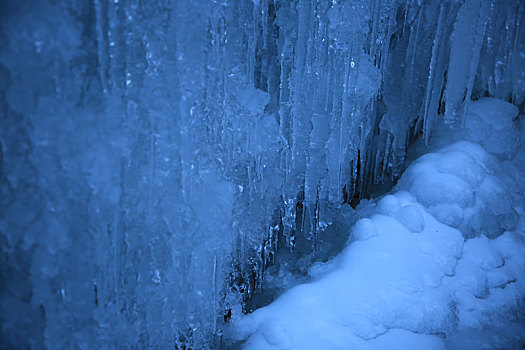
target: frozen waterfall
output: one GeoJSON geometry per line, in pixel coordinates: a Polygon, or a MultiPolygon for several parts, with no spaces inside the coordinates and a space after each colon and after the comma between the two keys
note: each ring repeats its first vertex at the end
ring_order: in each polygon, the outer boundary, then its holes
{"type": "MultiPolygon", "coordinates": [[[[498,134],[517,142],[496,151],[498,162],[513,157],[523,134],[516,121],[489,113],[489,121],[467,118],[474,109],[493,108],[474,103],[482,98],[498,98],[524,114],[525,93],[525,4],[518,0],[2,0],[0,10],[0,348],[105,348],[212,349],[229,346],[225,332],[245,315],[269,303],[286,289],[308,280],[311,266],[322,266],[345,248],[350,228],[357,219],[355,209],[366,199],[390,192],[406,166],[407,152],[426,151],[443,130],[471,130],[468,139],[486,148],[499,143],[498,134]]],[[[501,227],[472,227],[458,219],[469,231],[468,237],[499,237],[501,227]]],[[[440,208],[428,212],[440,220],[440,208]]]]}

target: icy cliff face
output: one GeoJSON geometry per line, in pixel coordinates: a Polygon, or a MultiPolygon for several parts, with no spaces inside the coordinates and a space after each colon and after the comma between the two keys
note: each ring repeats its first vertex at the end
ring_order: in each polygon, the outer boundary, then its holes
{"type": "Polygon", "coordinates": [[[451,123],[462,124],[467,100],[488,94],[523,105],[525,90],[525,46],[524,5],[517,1],[289,1],[271,0],[181,1],[97,0],[89,1],[4,1],[0,6],[0,142],[0,206],[2,339],[8,344],[44,344],[51,348],[85,346],[95,343],[144,347],[203,346],[219,339],[223,323],[243,312],[262,283],[265,267],[279,258],[279,248],[309,257],[330,249],[320,235],[344,201],[354,204],[375,186],[399,175],[408,142],[418,133],[429,139],[439,112],[451,123]]]}

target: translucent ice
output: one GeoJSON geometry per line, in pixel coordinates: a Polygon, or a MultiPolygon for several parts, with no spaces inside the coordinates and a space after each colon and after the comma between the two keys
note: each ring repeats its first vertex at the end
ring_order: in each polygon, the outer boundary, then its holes
{"type": "MultiPolygon", "coordinates": [[[[489,180],[500,171],[490,165],[504,158],[515,171],[504,172],[518,187],[522,165],[514,162],[517,120],[510,104],[523,107],[525,72],[525,6],[523,1],[286,0],[124,0],[60,1],[52,0],[0,1],[0,320],[2,345],[12,348],[218,348],[225,325],[275,297],[269,282],[290,286],[307,278],[312,261],[319,267],[344,247],[351,225],[364,216],[350,210],[372,194],[385,195],[402,173],[408,146],[420,138],[429,144],[440,131],[440,119],[456,122],[491,154],[465,143],[416,163],[401,182],[424,209],[457,228],[468,226],[472,235],[489,232],[492,237],[518,225],[517,206],[509,204],[509,182],[489,180]],[[477,113],[483,111],[506,111],[504,116],[477,113]],[[410,178],[414,173],[428,175],[428,179],[410,178]],[[441,193],[431,186],[447,185],[441,193]],[[496,97],[508,102],[497,102],[484,96],[496,97]]],[[[385,200],[375,214],[386,216],[401,236],[422,235],[429,229],[424,210],[396,197],[399,202],[385,200]]],[[[362,229],[353,236],[377,238],[376,231],[362,229]]],[[[365,322],[368,334],[387,331],[365,322]]],[[[385,336],[403,338],[408,334],[389,331],[385,336]]],[[[435,337],[419,337],[417,341],[433,343],[435,337]]],[[[269,328],[268,333],[285,332],[286,328],[269,328]]],[[[340,327],[342,338],[349,332],[340,327]]]]}

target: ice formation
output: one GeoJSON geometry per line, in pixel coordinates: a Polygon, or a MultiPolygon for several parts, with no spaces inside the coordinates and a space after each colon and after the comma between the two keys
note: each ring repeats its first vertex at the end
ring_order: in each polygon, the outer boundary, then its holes
{"type": "MultiPolygon", "coordinates": [[[[271,304],[246,316],[232,327],[231,336],[235,339],[249,338],[244,347],[251,349],[477,349],[485,348],[518,349],[525,345],[525,187],[522,180],[525,173],[525,147],[519,147],[508,160],[502,161],[496,158],[500,149],[519,145],[515,139],[501,140],[499,145],[485,148],[471,141],[469,135],[481,127],[477,124],[454,137],[468,139],[455,142],[449,130],[439,137],[439,141],[453,144],[422,156],[410,165],[401,178],[394,192],[379,199],[364,202],[356,209],[359,219],[351,232],[348,245],[342,253],[326,264],[319,274],[319,267],[310,273],[313,281],[292,288],[271,304]]],[[[518,128],[512,121],[516,111],[510,104],[494,99],[483,99],[472,104],[466,118],[474,118],[510,120],[506,127],[499,126],[503,132],[518,131],[524,136],[523,127],[518,128]]]]}
{"type": "MultiPolygon", "coordinates": [[[[403,235],[425,235],[432,225],[450,225],[470,238],[484,234],[504,242],[502,232],[520,227],[520,213],[508,203],[514,196],[506,187],[519,168],[515,154],[520,154],[514,107],[490,99],[499,98],[523,109],[525,94],[525,6],[521,0],[414,1],[410,0],[158,0],[91,0],[87,1],[9,0],[0,2],[0,342],[5,347],[92,348],[94,343],[109,348],[217,348],[224,344],[223,331],[228,324],[307,277],[307,271],[319,276],[328,272],[324,262],[345,247],[348,225],[356,219],[354,208],[362,198],[389,190],[403,169],[408,145],[419,139],[428,144],[448,127],[471,133],[457,137],[473,141],[468,154],[447,150],[429,155],[436,167],[411,167],[399,185],[414,193],[411,198],[388,197],[381,205],[381,214],[399,223],[403,235]],[[449,176],[448,190],[436,200],[419,187],[418,171],[449,176]],[[503,179],[493,166],[499,162],[515,169],[503,179]],[[464,162],[463,173],[454,173],[450,166],[464,162]],[[480,170],[496,172],[479,179],[480,170]],[[428,221],[431,215],[448,222],[428,221]],[[476,206],[493,201],[494,207],[476,206]]],[[[382,235],[371,223],[360,223],[363,237],[382,235]]],[[[437,263],[432,269],[439,274],[443,266],[437,263]]]]}

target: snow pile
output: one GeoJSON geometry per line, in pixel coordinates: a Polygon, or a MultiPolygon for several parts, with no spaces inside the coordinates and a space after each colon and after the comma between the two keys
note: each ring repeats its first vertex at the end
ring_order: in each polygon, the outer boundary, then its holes
{"type": "Polygon", "coordinates": [[[515,112],[511,105],[491,98],[472,103],[466,119],[466,131],[441,137],[441,142],[460,137],[470,140],[480,129],[491,126],[493,132],[481,140],[484,147],[469,141],[461,141],[421,157],[407,169],[394,192],[380,199],[363,203],[357,212],[361,217],[350,234],[349,244],[337,258],[311,271],[313,281],[291,289],[270,305],[243,318],[232,327],[232,338],[239,340],[247,339],[244,345],[251,349],[426,349],[455,348],[518,348],[525,345],[525,250],[524,187],[521,181],[525,167],[525,149],[517,149],[519,135],[513,132],[515,112]],[[515,136],[497,139],[499,133],[515,136]],[[512,156],[512,160],[501,160],[512,156]]]}
{"type": "Polygon", "coordinates": [[[484,98],[471,104],[466,118],[466,128],[468,136],[471,140],[479,143],[488,151],[497,155],[509,158],[513,156],[519,145],[519,130],[513,127],[514,119],[518,114],[518,109],[513,105],[494,98],[484,98]]]}
{"type": "Polygon", "coordinates": [[[501,168],[494,156],[489,155],[480,145],[474,143],[463,141],[444,148],[437,152],[424,155],[412,164],[401,179],[397,188],[409,191],[414,195],[418,202],[424,205],[431,214],[444,223],[458,229],[467,237],[473,237],[480,234],[484,234],[490,237],[495,237],[505,230],[512,230],[517,226],[518,216],[512,205],[510,188],[514,188],[516,184],[503,181],[497,174],[501,173],[501,168]]]}

